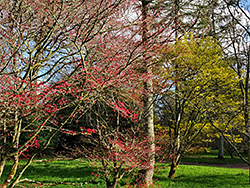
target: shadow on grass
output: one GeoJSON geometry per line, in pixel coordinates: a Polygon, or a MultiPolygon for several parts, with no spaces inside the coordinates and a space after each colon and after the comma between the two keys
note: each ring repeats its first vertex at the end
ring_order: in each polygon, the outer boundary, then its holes
{"type": "Polygon", "coordinates": [[[177,177],[173,180],[169,180],[168,178],[160,178],[157,180],[162,181],[166,181],[184,184],[185,185],[189,185],[193,187],[192,185],[196,185],[196,187],[230,187],[232,186],[239,187],[239,185],[249,185],[249,184],[241,182],[235,181],[235,176],[221,175],[214,176],[210,175],[205,177],[203,176],[196,176],[195,178],[193,177],[183,176],[177,177]]]}
{"type": "MultiPolygon", "coordinates": [[[[183,157],[182,162],[186,162],[201,163],[210,163],[227,164],[244,164],[244,163],[238,156],[234,156],[234,158],[231,158],[231,156],[225,153],[224,158],[225,159],[218,159],[218,151],[216,150],[210,150],[210,152],[198,152],[194,154],[188,153],[183,157]]],[[[247,157],[245,154],[242,154],[242,156],[247,157]]]]}
{"type": "Polygon", "coordinates": [[[195,157],[197,158],[191,157],[186,157],[182,159],[182,162],[187,162],[198,163],[196,164],[201,163],[205,163],[222,164],[244,164],[244,162],[240,159],[235,158],[235,159],[228,158],[220,159],[216,158],[202,157],[195,157]]]}

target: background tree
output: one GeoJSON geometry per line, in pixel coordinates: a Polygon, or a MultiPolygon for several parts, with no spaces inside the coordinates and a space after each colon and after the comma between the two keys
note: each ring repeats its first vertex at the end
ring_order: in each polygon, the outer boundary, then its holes
{"type": "Polygon", "coordinates": [[[200,139],[199,135],[203,129],[209,125],[208,117],[209,113],[217,113],[217,108],[221,106],[226,100],[231,100],[232,94],[231,92],[235,86],[235,81],[232,85],[232,81],[236,76],[229,66],[230,64],[222,58],[222,51],[218,44],[208,37],[201,39],[196,39],[191,35],[190,37],[186,36],[182,39],[171,46],[164,47],[160,53],[162,56],[160,59],[164,68],[162,68],[161,73],[169,83],[171,87],[166,90],[159,98],[159,104],[157,107],[159,122],[162,126],[168,126],[170,137],[172,139],[171,146],[171,150],[174,157],[172,161],[171,169],[169,175],[170,178],[174,178],[175,170],[179,163],[184,153],[195,143],[196,139],[200,139]],[[174,86],[178,83],[178,89],[174,86]],[[176,101],[178,104],[176,107],[176,101]]]}
{"type": "MultiPolygon", "coordinates": [[[[249,140],[249,101],[248,103],[249,89],[248,87],[249,83],[249,29],[249,14],[247,5],[247,1],[229,1],[223,0],[223,4],[228,15],[231,20],[227,26],[227,38],[224,38],[222,44],[224,47],[224,52],[226,57],[233,62],[232,68],[237,74],[239,81],[238,87],[240,91],[236,94],[238,102],[238,109],[235,113],[239,114],[235,118],[235,128],[234,130],[230,130],[226,133],[222,131],[223,134],[235,135],[235,130],[236,129],[236,133],[241,135],[242,142],[241,146],[244,144],[249,152],[249,144],[247,140],[249,140]],[[242,123],[242,117],[245,120],[242,123]]],[[[241,155],[240,149],[234,141],[229,139],[225,135],[225,138],[237,154],[249,165],[249,161],[241,155]]],[[[215,125],[214,125],[218,130],[222,130],[215,125]]]]}

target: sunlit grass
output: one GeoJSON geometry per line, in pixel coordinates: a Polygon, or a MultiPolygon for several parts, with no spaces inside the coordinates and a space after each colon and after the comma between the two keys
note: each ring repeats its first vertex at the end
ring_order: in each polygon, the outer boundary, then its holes
{"type": "Polygon", "coordinates": [[[174,180],[170,180],[166,177],[170,169],[165,167],[167,166],[162,164],[159,166],[163,167],[159,173],[155,175],[156,180],[157,187],[163,188],[167,187],[176,188],[200,188],[204,187],[225,188],[238,187],[236,188],[246,187],[250,187],[248,183],[248,170],[237,169],[218,167],[207,166],[185,165],[180,165],[176,172],[176,177],[174,180]]]}
{"type": "MultiPolygon", "coordinates": [[[[157,164],[156,172],[154,177],[155,179],[155,187],[163,188],[168,187],[185,188],[190,187],[194,188],[195,187],[219,187],[217,188],[226,187],[249,187],[248,180],[248,170],[226,168],[218,167],[205,166],[185,165],[180,165],[176,172],[176,178],[173,180],[169,180],[167,176],[169,171],[169,164],[157,164]]],[[[33,163],[27,170],[22,178],[26,178],[31,180],[35,180],[39,182],[46,183],[54,183],[54,185],[49,186],[41,186],[44,187],[56,187],[54,188],[79,187],[95,187],[97,188],[106,187],[104,180],[99,179],[93,181],[93,175],[97,171],[98,167],[92,166],[89,162],[81,160],[64,160],[60,161],[56,161],[33,163]],[[60,182],[65,182],[69,183],[68,185],[58,184],[60,185],[55,185],[60,182]],[[76,183],[78,185],[70,185],[70,183],[76,183]]],[[[24,187],[39,187],[39,184],[31,183],[21,184],[24,187]]],[[[122,187],[130,182],[126,180],[124,183],[124,181],[117,187],[122,187]]]]}

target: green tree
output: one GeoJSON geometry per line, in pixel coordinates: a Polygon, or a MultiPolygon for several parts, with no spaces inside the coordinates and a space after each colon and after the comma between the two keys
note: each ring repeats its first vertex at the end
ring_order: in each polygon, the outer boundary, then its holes
{"type": "Polygon", "coordinates": [[[232,61],[232,68],[237,74],[239,84],[238,85],[239,90],[235,96],[239,102],[237,108],[238,117],[234,118],[234,123],[235,127],[234,130],[230,130],[226,133],[214,124],[214,126],[224,134],[228,134],[234,137],[236,131],[240,136],[243,141],[240,147],[238,147],[239,145],[232,140],[226,138],[226,140],[241,158],[245,162],[250,166],[250,144],[249,105],[249,81],[250,65],[249,56],[250,52],[249,47],[249,38],[250,34],[249,29],[249,22],[250,18],[249,13],[249,5],[246,1],[232,0],[234,1],[223,0],[224,7],[228,14],[231,22],[227,26],[227,36],[221,43],[224,47],[224,51],[225,57],[232,61]],[[243,145],[248,151],[248,159],[243,157],[241,154],[240,149],[243,145]]]}
{"type": "Polygon", "coordinates": [[[159,123],[163,126],[168,127],[171,140],[173,158],[169,176],[169,177],[174,178],[176,168],[180,162],[183,155],[198,139],[200,139],[199,135],[204,129],[210,125],[208,117],[212,114],[216,114],[222,104],[232,102],[232,92],[235,88],[235,82],[231,80],[236,80],[236,76],[234,72],[230,67],[230,63],[224,60],[222,54],[222,50],[216,42],[211,37],[207,37],[200,39],[195,39],[190,33],[190,36],[186,35],[181,40],[177,40],[175,44],[163,47],[159,53],[160,56],[159,61],[161,62],[160,79],[168,80],[170,87],[159,97],[160,103],[157,108],[158,116],[160,119],[159,123]]]}

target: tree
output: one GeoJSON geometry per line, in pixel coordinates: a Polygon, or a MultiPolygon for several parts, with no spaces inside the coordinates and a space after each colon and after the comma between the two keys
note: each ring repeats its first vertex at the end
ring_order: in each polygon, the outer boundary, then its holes
{"type": "Polygon", "coordinates": [[[1,77],[1,135],[0,174],[2,176],[6,160],[11,157],[15,160],[7,178],[2,185],[2,187],[13,187],[19,180],[24,171],[29,165],[37,154],[47,147],[52,138],[76,113],[81,103],[85,104],[87,110],[95,98],[101,96],[94,96],[91,92],[94,86],[90,79],[86,82],[85,75],[87,77],[85,56],[87,52],[84,46],[99,35],[105,33],[104,26],[117,7],[123,1],[63,1],[32,1],[26,0],[24,1],[3,1],[0,3],[1,7],[1,26],[0,30],[1,40],[1,67],[0,71],[1,77]],[[20,155],[25,153],[26,150],[33,150],[33,154],[29,157],[27,164],[19,171],[18,163],[20,155]],[[39,143],[38,136],[40,132],[50,127],[55,129],[44,143],[39,143]],[[77,76],[72,73],[80,67],[85,78],[78,79],[78,83],[86,84],[88,88],[76,87],[77,76]],[[60,117],[56,116],[59,111],[71,106],[72,108],[67,117],[59,121],[60,117]],[[66,95],[71,95],[73,101],[67,101],[66,95]],[[25,140],[20,139],[28,133],[29,137],[25,140]],[[73,81],[69,80],[71,77],[73,81]]]}
{"type": "MultiPolygon", "coordinates": [[[[147,106],[143,113],[138,113],[139,119],[144,119],[145,115],[150,119],[149,127],[152,135],[149,137],[152,149],[148,154],[149,160],[153,163],[154,153],[152,114],[148,116],[148,110],[152,111],[151,75],[150,74],[151,67],[147,66],[152,55],[152,49],[160,40],[164,27],[154,27],[149,36],[145,30],[145,19],[141,15],[147,16],[140,6],[139,11],[136,6],[137,1],[86,1],[70,0],[52,1],[48,0],[42,1],[35,1],[26,0],[22,1],[15,1],[1,2],[1,26],[0,30],[1,40],[1,66],[0,73],[5,79],[9,79],[1,90],[11,89],[11,95],[7,92],[3,93],[1,104],[1,108],[5,109],[9,106],[13,107],[8,109],[11,115],[7,123],[7,110],[2,111],[1,118],[2,123],[1,130],[2,135],[1,174],[6,160],[14,155],[15,162],[9,176],[2,186],[14,186],[18,183],[21,176],[37,154],[47,147],[53,136],[59,132],[68,123],[83,116],[94,109],[95,104],[103,103],[110,108],[116,111],[122,116],[132,118],[131,103],[140,106],[140,96],[144,95],[147,106]],[[33,153],[30,157],[26,154],[29,159],[26,165],[17,174],[19,157],[26,149],[33,153]],[[46,141],[38,146],[36,139],[40,131],[53,130],[46,141]],[[26,96],[35,96],[14,109],[15,102],[7,99],[13,97],[21,101],[26,96]],[[134,19],[123,16],[132,6],[134,13],[139,13],[134,19]],[[30,133],[27,140],[22,140],[28,132],[30,133]],[[144,90],[140,87],[143,82],[146,86],[144,90]],[[10,142],[12,146],[10,151],[7,146],[10,142]],[[148,97],[151,104],[146,102],[148,97]],[[62,116],[63,112],[68,116],[62,116]],[[14,143],[10,141],[16,139],[14,143]],[[32,99],[33,103],[29,103],[32,99]],[[39,109],[39,113],[35,113],[39,109]]],[[[155,15],[146,21],[156,20],[157,10],[153,10],[149,14],[155,15]]],[[[151,165],[151,171],[147,183],[152,184],[152,173],[153,165],[151,165]]],[[[142,1],[144,6],[148,2],[142,1]]]]}
{"type": "MultiPolygon", "coordinates": [[[[239,81],[238,87],[240,91],[236,95],[239,102],[238,106],[238,110],[236,111],[237,115],[234,121],[236,133],[240,134],[243,141],[241,145],[245,145],[249,154],[249,104],[248,100],[249,94],[249,33],[249,24],[248,22],[250,18],[248,9],[246,1],[232,1],[222,0],[224,6],[231,20],[227,27],[227,37],[222,44],[223,45],[227,44],[224,50],[225,56],[229,59],[234,62],[232,68],[237,73],[239,81]],[[244,120],[242,123],[242,119],[244,120]]],[[[249,165],[250,163],[249,158],[250,154],[246,160],[242,155],[238,147],[234,140],[228,139],[226,135],[223,135],[225,139],[242,159],[245,162],[249,165]]],[[[235,132],[230,130],[228,133],[231,137],[235,136],[235,132]]],[[[226,133],[217,126],[213,125],[224,134],[226,133]]]]}
{"type": "Polygon", "coordinates": [[[230,64],[222,58],[222,50],[214,40],[209,37],[200,39],[196,39],[191,35],[185,35],[184,38],[172,45],[163,47],[159,53],[160,57],[159,61],[162,62],[162,66],[160,76],[162,80],[166,79],[171,87],[164,90],[158,100],[160,102],[157,108],[159,120],[159,123],[163,126],[168,127],[171,140],[171,152],[174,156],[169,174],[169,178],[174,178],[176,168],[180,162],[183,155],[199,138],[199,134],[210,124],[208,118],[211,114],[218,113],[217,111],[221,105],[232,97],[233,91],[237,82],[232,82],[232,80],[236,78],[236,76],[230,67],[230,64]],[[178,85],[177,89],[175,85],[178,85]]]}
{"type": "MultiPolygon", "coordinates": [[[[155,140],[154,125],[153,98],[153,91],[152,72],[152,68],[149,63],[146,54],[144,54],[143,59],[143,64],[145,68],[143,72],[150,75],[150,76],[144,83],[144,90],[145,90],[143,94],[144,99],[145,112],[146,116],[145,127],[149,141],[150,145],[150,152],[148,153],[149,163],[150,168],[146,169],[145,176],[145,181],[147,185],[152,185],[153,183],[154,166],[155,160],[155,140]]],[[[148,36],[149,38],[148,29],[149,29],[147,24],[148,22],[148,18],[147,18],[149,15],[148,11],[149,7],[148,6],[151,1],[145,0],[141,0],[142,6],[141,4],[142,12],[142,38],[143,48],[146,49],[148,48],[148,36]]]]}

